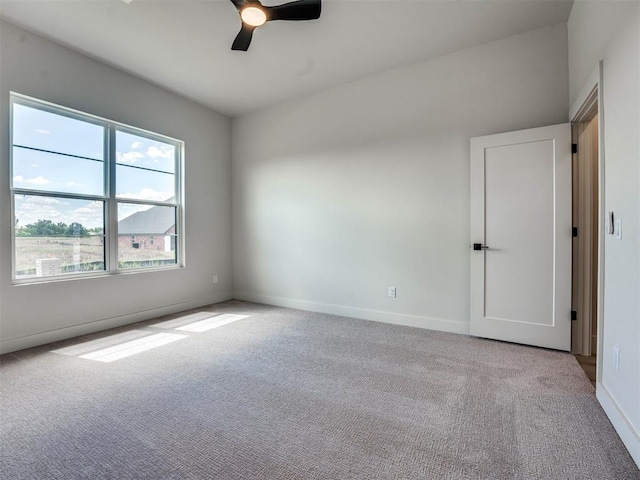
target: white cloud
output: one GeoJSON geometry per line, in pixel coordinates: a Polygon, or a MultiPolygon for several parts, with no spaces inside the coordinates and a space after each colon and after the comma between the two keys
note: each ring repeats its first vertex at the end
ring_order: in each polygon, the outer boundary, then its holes
{"type": "Polygon", "coordinates": [[[131,151],[129,152],[116,152],[117,162],[120,163],[125,163],[134,164],[140,159],[145,158],[144,153],[131,151]]]}
{"type": "Polygon", "coordinates": [[[50,183],[50,180],[49,180],[42,176],[37,177],[26,180],[27,183],[35,185],[46,185],[50,183]]]}
{"type": "Polygon", "coordinates": [[[57,199],[49,197],[29,196],[28,197],[18,198],[16,202],[16,216],[19,226],[24,226],[36,222],[41,219],[47,219],[55,222],[64,221],[60,210],[64,208],[63,202],[57,199]]]}
{"type": "Polygon", "coordinates": [[[23,208],[34,209],[42,208],[42,206],[61,205],[69,205],[59,199],[53,197],[31,196],[25,196],[22,202],[23,208]]]}
{"type": "Polygon", "coordinates": [[[40,134],[49,135],[51,132],[47,130],[43,129],[36,129],[36,132],[40,134]]]}
{"type": "Polygon", "coordinates": [[[103,210],[103,202],[97,201],[93,201],[84,206],[75,209],[70,212],[70,218],[74,219],[66,223],[71,223],[74,221],[78,222],[88,228],[93,228],[99,226],[103,226],[104,221],[103,210]]]}
{"type": "Polygon", "coordinates": [[[81,187],[85,185],[72,181],[70,181],[66,183],[66,186],[75,187],[81,187]]]}
{"type": "Polygon", "coordinates": [[[13,177],[13,182],[16,183],[20,183],[24,182],[24,177],[20,175],[17,175],[13,177]]]}
{"type": "Polygon", "coordinates": [[[163,192],[155,190],[151,188],[143,188],[142,190],[136,193],[125,193],[119,196],[124,198],[140,200],[144,200],[165,201],[172,197],[172,193],[168,192],[163,192]]]}
{"type": "Polygon", "coordinates": [[[138,149],[142,147],[143,146],[142,142],[136,141],[131,146],[131,148],[138,149]]]}
{"type": "Polygon", "coordinates": [[[99,201],[64,200],[52,197],[32,196],[18,196],[16,200],[16,216],[19,222],[18,226],[24,226],[28,224],[34,223],[41,219],[50,220],[54,222],[62,222],[68,224],[78,222],[88,228],[98,227],[103,226],[103,203],[99,201]]]}
{"type": "Polygon", "coordinates": [[[172,146],[164,145],[159,148],[156,146],[150,146],[147,150],[146,154],[150,157],[155,159],[159,157],[164,158],[172,158],[174,155],[174,147],[172,146]]]}

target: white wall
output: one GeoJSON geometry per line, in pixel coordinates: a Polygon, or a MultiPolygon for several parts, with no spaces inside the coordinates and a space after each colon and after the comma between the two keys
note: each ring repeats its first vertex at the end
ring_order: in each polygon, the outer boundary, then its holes
{"type": "Polygon", "coordinates": [[[565,24],[541,29],[371,77],[233,120],[232,193],[235,291],[238,298],[458,332],[469,332],[469,138],[476,136],[566,122],[568,99],[567,36],[565,24]],[[397,299],[387,298],[387,286],[397,286],[397,299]]]}
{"type": "MultiPolygon", "coordinates": [[[[14,91],[186,141],[186,268],[160,272],[122,275],[17,286],[11,285],[11,241],[9,228],[0,228],[0,351],[5,352],[151,317],[161,313],[180,310],[230,298],[232,285],[230,215],[230,152],[231,124],[230,119],[134,77],[100,63],[2,21],[0,25],[0,145],[8,146],[9,119],[8,91],[14,91]],[[212,280],[213,273],[220,275],[220,283],[214,286],[212,280]]],[[[10,200],[8,172],[8,148],[1,148],[0,157],[0,225],[10,225],[10,200]]]]}
{"type": "Polygon", "coordinates": [[[622,241],[606,234],[604,253],[604,302],[602,359],[603,363],[601,383],[597,384],[597,396],[636,461],[640,467],[640,138],[640,5],[636,2],[592,2],[576,1],[568,21],[570,80],[574,99],[599,61],[603,59],[603,112],[599,115],[604,126],[605,211],[614,211],[616,216],[622,218],[622,241]],[[618,345],[620,350],[619,370],[614,369],[611,361],[613,345],[618,345]]]}

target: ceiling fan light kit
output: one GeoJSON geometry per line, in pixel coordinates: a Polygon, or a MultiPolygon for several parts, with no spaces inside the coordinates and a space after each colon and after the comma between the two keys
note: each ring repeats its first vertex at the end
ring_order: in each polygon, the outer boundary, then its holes
{"type": "Polygon", "coordinates": [[[243,51],[247,51],[252,39],[253,31],[258,27],[270,21],[277,20],[283,20],[298,21],[319,19],[321,12],[321,0],[299,0],[276,6],[263,6],[259,0],[231,0],[240,15],[242,26],[232,45],[232,50],[243,51]]]}
{"type": "Polygon", "coordinates": [[[264,10],[261,9],[254,6],[247,6],[242,9],[240,13],[242,22],[254,27],[262,26],[267,20],[267,16],[264,10]]]}

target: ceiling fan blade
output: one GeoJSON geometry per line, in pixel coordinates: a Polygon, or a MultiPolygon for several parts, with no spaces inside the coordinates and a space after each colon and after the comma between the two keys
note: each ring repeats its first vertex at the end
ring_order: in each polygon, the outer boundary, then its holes
{"type": "Polygon", "coordinates": [[[255,3],[259,4],[261,3],[257,0],[231,0],[231,2],[236,8],[239,11],[244,7],[252,3],[257,4],[255,3]]]}
{"type": "Polygon", "coordinates": [[[251,26],[243,23],[240,31],[236,37],[232,45],[231,49],[234,50],[247,51],[251,42],[252,38],[252,34],[256,27],[251,26]]]}
{"type": "Polygon", "coordinates": [[[268,12],[269,20],[308,20],[319,19],[321,12],[321,0],[299,0],[281,5],[269,7],[264,7],[268,12]]]}

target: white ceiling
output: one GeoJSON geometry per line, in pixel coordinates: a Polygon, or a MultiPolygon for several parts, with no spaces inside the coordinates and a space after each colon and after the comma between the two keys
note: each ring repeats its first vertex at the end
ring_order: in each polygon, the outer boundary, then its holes
{"type": "MultiPolygon", "coordinates": [[[[567,21],[572,3],[568,0],[476,0],[470,1],[438,0],[324,0],[320,20],[293,22],[280,21],[268,23],[256,31],[249,52],[230,51],[230,46],[240,27],[238,13],[230,0],[134,0],[129,4],[119,0],[0,0],[1,16],[8,21],[150,81],[230,116],[235,116],[254,111],[297,97],[394,68],[545,26],[567,21]]],[[[264,0],[266,6],[285,2],[276,0],[264,0]]]]}

